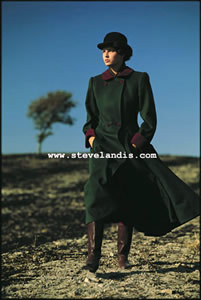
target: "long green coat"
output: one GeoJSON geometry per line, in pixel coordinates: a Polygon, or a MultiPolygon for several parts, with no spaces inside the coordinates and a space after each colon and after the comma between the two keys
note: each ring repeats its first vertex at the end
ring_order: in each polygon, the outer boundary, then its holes
{"type": "Polygon", "coordinates": [[[109,69],[100,75],[90,78],[86,99],[87,120],[83,127],[83,131],[85,135],[85,146],[90,148],[89,169],[89,178],[84,187],[84,194],[86,210],[86,223],[102,219],[108,222],[126,221],[133,224],[136,229],[146,235],[157,236],[163,235],[180,225],[199,215],[199,197],[161,161],[154,147],[150,144],[156,129],[156,112],[152,90],[149,79],[149,75],[145,72],[137,72],[125,65],[115,77],[109,69]],[[114,175],[120,172],[124,189],[123,196],[114,175]],[[139,128],[137,120],[138,112],[144,121],[139,128]],[[92,149],[88,140],[90,136],[95,136],[92,149]],[[132,144],[136,145],[135,149],[132,144]]]}

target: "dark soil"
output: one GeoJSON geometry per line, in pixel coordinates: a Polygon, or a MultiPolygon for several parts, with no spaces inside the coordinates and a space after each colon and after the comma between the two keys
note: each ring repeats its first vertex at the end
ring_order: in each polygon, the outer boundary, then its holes
{"type": "MultiPolygon", "coordinates": [[[[22,298],[85,299],[89,298],[144,299],[171,299],[175,298],[186,299],[200,299],[199,246],[199,218],[194,219],[162,237],[145,237],[141,232],[134,232],[132,245],[129,258],[133,268],[121,271],[117,265],[117,224],[109,224],[105,226],[101,265],[94,275],[83,268],[87,254],[87,234],[85,222],[85,209],[83,199],[83,188],[88,176],[88,159],[48,159],[47,153],[39,156],[32,154],[2,155],[2,298],[22,298]]],[[[194,157],[161,156],[171,170],[192,188],[197,194],[199,191],[199,166],[198,159],[194,157]]]]}

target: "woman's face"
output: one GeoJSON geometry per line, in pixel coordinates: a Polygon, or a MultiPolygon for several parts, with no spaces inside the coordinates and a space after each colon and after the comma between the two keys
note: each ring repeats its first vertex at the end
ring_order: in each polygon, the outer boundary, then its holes
{"type": "Polygon", "coordinates": [[[106,66],[111,67],[117,66],[122,64],[123,62],[123,56],[117,53],[115,49],[111,47],[107,47],[102,50],[103,60],[106,66]]]}

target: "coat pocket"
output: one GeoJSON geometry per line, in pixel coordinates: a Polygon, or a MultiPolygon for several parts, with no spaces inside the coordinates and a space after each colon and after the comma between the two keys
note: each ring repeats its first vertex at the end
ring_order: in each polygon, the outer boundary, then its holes
{"type": "Polygon", "coordinates": [[[101,151],[101,148],[97,137],[96,136],[93,142],[92,152],[93,150],[93,152],[97,152],[101,151]]]}
{"type": "Polygon", "coordinates": [[[140,153],[140,150],[139,149],[132,146],[131,141],[131,135],[127,134],[126,137],[126,146],[129,152],[134,153],[132,154],[136,155],[140,153]]]}

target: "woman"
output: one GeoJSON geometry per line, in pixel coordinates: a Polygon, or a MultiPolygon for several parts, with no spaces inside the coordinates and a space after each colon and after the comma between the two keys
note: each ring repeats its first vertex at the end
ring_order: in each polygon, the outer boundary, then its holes
{"type": "Polygon", "coordinates": [[[104,223],[118,222],[118,263],[120,268],[129,268],[128,257],[131,243],[133,227],[149,236],[161,236],[169,232],[173,229],[199,215],[199,197],[161,161],[156,151],[150,143],[156,130],[156,112],[152,90],[147,72],[138,72],[126,66],[125,61],[129,60],[132,55],[132,49],[127,43],[127,39],[122,33],[112,32],[106,35],[103,42],[97,45],[102,52],[104,62],[108,69],[101,74],[90,78],[86,101],[87,120],[83,127],[86,148],[90,147],[89,170],[90,176],[84,188],[86,211],[86,223],[88,227],[88,255],[86,266],[91,272],[95,272],[98,268],[101,255],[101,248],[103,235],[104,223]],[[139,112],[144,122],[139,127],[136,119],[139,112]]]}

